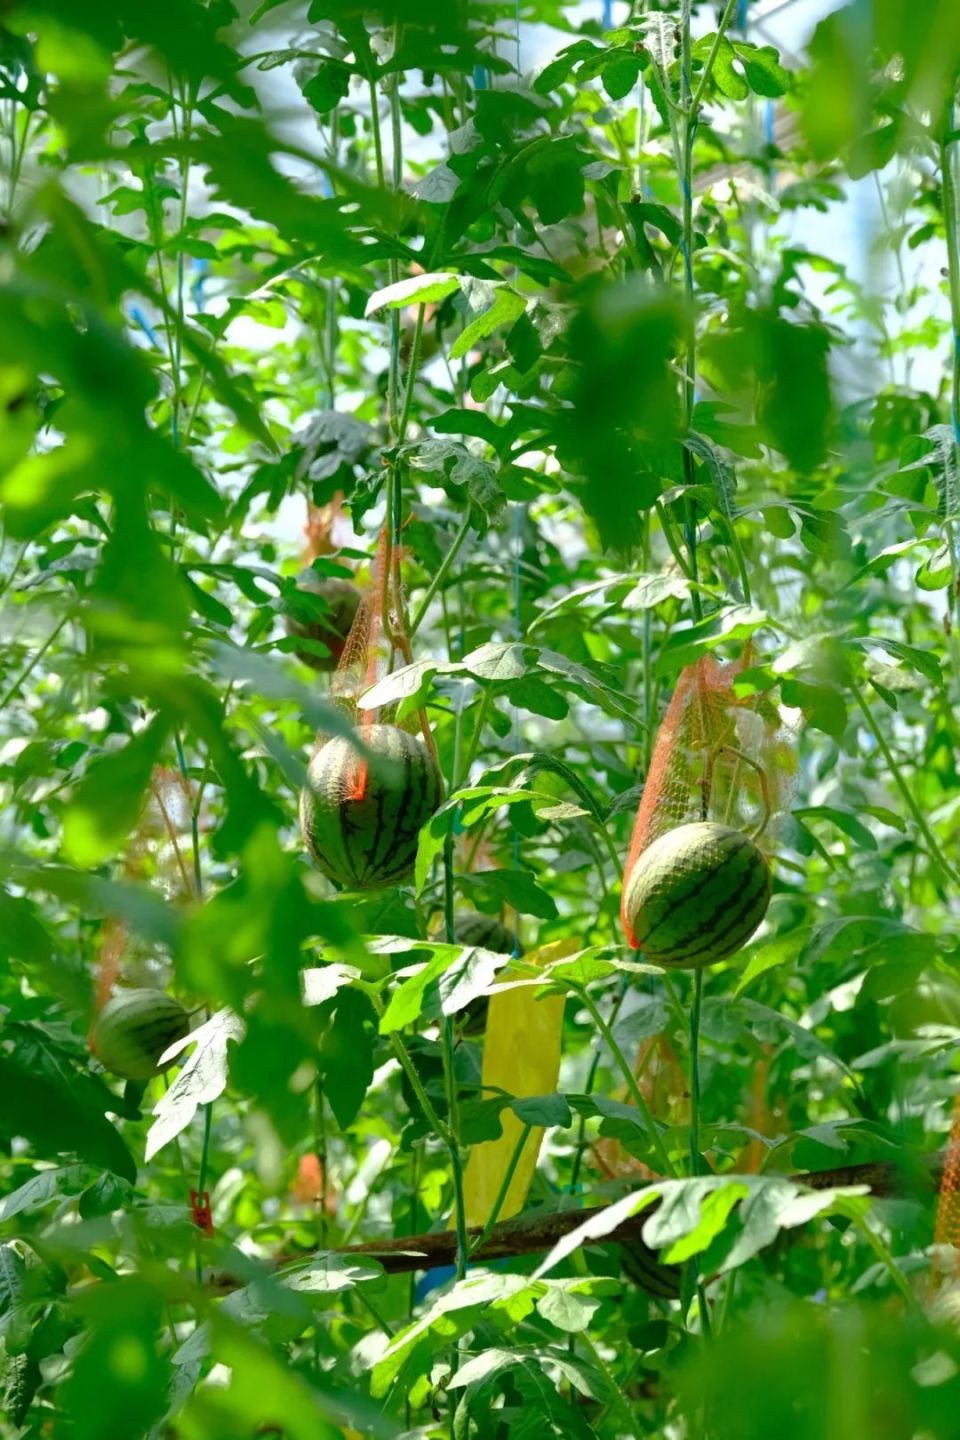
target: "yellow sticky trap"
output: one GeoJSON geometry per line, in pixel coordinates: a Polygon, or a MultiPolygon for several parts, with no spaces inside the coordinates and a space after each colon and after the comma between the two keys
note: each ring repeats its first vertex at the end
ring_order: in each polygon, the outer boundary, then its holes
{"type": "MultiPolygon", "coordinates": [[[[559,1073],[565,996],[552,994],[537,1001],[535,987],[529,986],[491,994],[489,1003],[482,1066],[482,1083],[485,1097],[502,1090],[516,1099],[554,1093],[559,1073]]],[[[502,1134],[498,1139],[480,1143],[471,1149],[464,1177],[466,1224],[482,1226],[488,1222],[524,1126],[511,1109],[505,1109],[501,1114],[502,1134]]],[[[521,1211],[532,1184],[544,1132],[541,1126],[529,1131],[497,1219],[508,1219],[521,1211]]],[[[549,944],[523,956],[523,966],[543,966],[575,953],[582,945],[573,939],[549,944]]],[[[511,979],[509,966],[501,978],[511,979]]]]}

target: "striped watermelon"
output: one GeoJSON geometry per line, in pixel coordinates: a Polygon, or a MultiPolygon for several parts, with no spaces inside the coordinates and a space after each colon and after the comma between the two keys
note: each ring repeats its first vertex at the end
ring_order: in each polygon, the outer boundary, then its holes
{"type": "Polygon", "coordinates": [[[640,855],[627,878],[623,898],[623,917],[635,947],[652,963],[671,968],[701,968],[727,958],[746,944],[764,917],[770,900],[771,878],[767,861],[753,841],[740,830],[712,822],[695,822],[671,829],[648,846],[640,855]]]}
{"type": "Polygon", "coordinates": [[[664,1299],[675,1299],[680,1297],[682,1271],[680,1265],[667,1265],[660,1261],[656,1252],[646,1245],[642,1238],[638,1237],[632,1240],[620,1242],[621,1271],[630,1280],[650,1295],[664,1299]]]}
{"type": "Polygon", "coordinates": [[[415,862],[419,833],[443,799],[443,783],[436,761],[419,738],[395,726],[375,723],[362,732],[361,740],[375,757],[368,763],[344,737],[330,738],[312,757],[300,799],[300,825],[305,847],[324,874],[345,888],[363,890],[383,887],[404,880],[415,862]]]}
{"type": "Polygon", "coordinates": [[[92,1036],[91,1049],[105,1069],[122,1078],[145,1081],[161,1072],[157,1062],[168,1047],[185,1036],[189,1029],[189,1014],[176,998],[159,989],[131,988],[117,991],[105,1004],[97,1017],[92,1036]]]}
{"type": "Polygon", "coordinates": [[[344,578],[319,576],[313,569],[307,569],[298,576],[297,588],[321,597],[328,607],[328,612],[316,619],[304,622],[289,615],[285,617],[285,625],[288,635],[322,643],[329,649],[329,655],[320,655],[304,648],[296,651],[299,658],[318,671],[331,671],[336,668],[342,656],[346,640],[355,619],[361,600],[361,592],[354,583],[344,578]]]}
{"type": "MultiPolygon", "coordinates": [[[[524,951],[516,935],[498,917],[471,910],[463,910],[456,915],[454,921],[454,937],[458,944],[479,947],[499,954],[523,956],[524,951]]],[[[485,1033],[489,1004],[489,996],[481,995],[474,998],[457,1017],[461,1033],[469,1038],[485,1033]]]]}
{"type": "Polygon", "coordinates": [[[516,946],[518,955],[523,955],[523,946],[518,944],[515,934],[495,916],[466,909],[456,915],[454,921],[454,937],[457,943],[486,949],[497,953],[513,955],[516,946]]]}

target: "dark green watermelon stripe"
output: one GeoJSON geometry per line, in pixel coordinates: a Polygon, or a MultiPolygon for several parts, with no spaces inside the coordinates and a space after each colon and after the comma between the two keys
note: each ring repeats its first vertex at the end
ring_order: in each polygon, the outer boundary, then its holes
{"type": "Polygon", "coordinates": [[[636,937],[639,948],[653,940],[657,931],[667,924],[677,911],[689,906],[691,902],[699,898],[705,899],[708,891],[713,888],[720,889],[724,902],[728,898],[731,884],[735,883],[738,873],[746,874],[750,866],[737,867],[734,863],[738,855],[755,847],[748,837],[744,836],[739,842],[729,846],[722,865],[705,879],[702,873],[691,875],[689,884],[676,887],[671,894],[669,906],[652,919],[642,938],[638,931],[636,937]]]}
{"type": "Polygon", "coordinates": [[[761,888],[766,884],[765,871],[754,863],[752,858],[748,867],[738,867],[732,874],[728,866],[722,867],[685,906],[694,920],[694,928],[690,929],[689,924],[683,925],[683,933],[676,936],[675,945],[681,949],[700,936],[732,920],[751,906],[758,881],[761,888]]]}
{"type": "Polygon", "coordinates": [[[398,877],[406,873],[415,860],[420,831],[425,817],[433,813],[438,799],[437,771],[433,758],[419,739],[404,732],[397,732],[402,736],[401,745],[406,765],[404,790],[397,797],[400,807],[392,820],[391,834],[387,838],[387,854],[384,858],[384,864],[390,851],[398,852],[389,873],[398,877]]]}
{"type": "Polygon", "coordinates": [[[375,888],[403,878],[413,865],[420,830],[435,808],[441,789],[435,760],[416,737],[393,726],[371,726],[367,742],[385,760],[401,768],[400,780],[389,785],[378,783],[376,765],[371,766],[371,782],[362,800],[349,799],[347,782],[349,743],[340,739],[329,742],[314,760],[308,784],[301,797],[301,825],[308,848],[321,869],[340,884],[355,888],[375,888]]]}
{"type": "Polygon", "coordinates": [[[654,1256],[642,1243],[627,1244],[623,1243],[621,1247],[621,1266],[627,1276],[648,1293],[660,1298],[675,1299],[679,1293],[679,1271],[662,1264],[654,1256]]]}
{"type": "Polygon", "coordinates": [[[658,929],[669,924],[677,911],[681,911],[695,901],[707,900],[711,889],[720,876],[726,877],[719,888],[723,899],[727,898],[728,887],[740,872],[735,860],[739,853],[748,849],[750,842],[744,837],[743,841],[728,850],[719,869],[711,871],[693,870],[686,878],[686,883],[677,882],[672,888],[667,906],[659,911],[654,909],[644,938],[649,940],[658,929]]]}
{"type": "MultiPolygon", "coordinates": [[[[709,936],[710,942],[704,953],[714,954],[722,950],[735,932],[740,943],[745,943],[757,928],[765,913],[769,897],[770,879],[768,870],[756,868],[757,879],[752,888],[739,893],[737,897],[742,903],[721,930],[716,929],[717,912],[691,932],[680,948],[671,951],[671,958],[678,961],[700,952],[702,939],[709,936]]],[[[729,951],[739,948],[739,944],[732,944],[729,951]]]]}
{"type": "Polygon", "coordinates": [[[394,734],[390,738],[390,759],[394,764],[399,763],[403,768],[403,777],[400,789],[383,787],[380,793],[378,809],[378,823],[373,833],[373,844],[369,864],[379,873],[391,874],[391,869],[384,870],[393,844],[396,840],[403,816],[416,798],[416,778],[412,755],[403,732],[396,731],[398,755],[394,756],[394,734]],[[388,818],[385,812],[388,799],[397,811],[388,818]],[[379,860],[381,850],[381,841],[386,841],[385,852],[379,860]]]}
{"type": "Polygon", "coordinates": [[[178,1038],[184,1033],[186,1022],[184,1017],[179,1018],[171,1016],[163,1023],[154,1025],[129,1028],[125,1028],[125,1038],[130,1038],[134,1043],[147,1044],[161,1040],[169,1034],[171,1039],[178,1038]]]}

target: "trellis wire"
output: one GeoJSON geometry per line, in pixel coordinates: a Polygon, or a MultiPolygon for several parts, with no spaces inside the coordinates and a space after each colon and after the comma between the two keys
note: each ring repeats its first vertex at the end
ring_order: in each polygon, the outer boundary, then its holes
{"type": "MultiPolygon", "coordinates": [[[[521,570],[523,502],[515,502],[513,506],[513,576],[514,632],[517,645],[521,642],[522,635],[521,612],[521,570]]],[[[521,33],[520,0],[516,0],[515,13],[516,65],[518,87],[520,82],[521,64],[521,33]]],[[[519,707],[515,705],[513,719],[513,735],[514,755],[520,752],[522,739],[519,707]]],[[[514,821],[513,826],[513,867],[519,870],[520,848],[520,834],[514,821]]],[[[514,938],[513,959],[519,958],[520,950],[520,921],[519,912],[514,913],[514,938]]],[[[515,243],[519,244],[519,226],[515,226],[515,243]]],[[[612,0],[605,0],[606,5],[612,4],[612,0]]]]}

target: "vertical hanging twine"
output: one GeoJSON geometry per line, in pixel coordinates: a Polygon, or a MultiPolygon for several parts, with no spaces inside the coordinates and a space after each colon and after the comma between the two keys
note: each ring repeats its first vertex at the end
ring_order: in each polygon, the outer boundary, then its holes
{"type": "MultiPolygon", "coordinates": [[[[947,1279],[956,1282],[958,1278],[957,1252],[960,1247],[960,1092],[954,1100],[951,1131],[945,1153],[938,1203],[935,1230],[935,1257],[933,1269],[933,1283],[947,1279]],[[953,1247],[948,1261],[945,1254],[947,1247],[953,1247]]],[[[957,329],[957,297],[951,294],[953,353],[953,374],[951,384],[951,423],[954,440],[955,460],[960,456],[960,416],[957,403],[960,362],[960,334],[957,329]]],[[[955,198],[953,151],[955,147],[953,143],[943,145],[943,194],[955,198]]],[[[952,492],[949,467],[944,465],[945,492],[944,507],[948,520],[954,514],[957,498],[952,492]]],[[[956,132],[958,117],[955,91],[949,109],[949,128],[951,136],[956,132]]],[[[952,248],[957,242],[948,235],[948,254],[951,272],[951,287],[955,286],[955,267],[952,248]]],[[[944,217],[947,227],[956,224],[955,200],[952,205],[944,204],[944,217]]],[[[951,526],[947,531],[952,546],[951,526]]]]}
{"type": "MultiPolygon", "coordinates": [[[[960,455],[960,412],[957,401],[959,387],[955,378],[951,390],[951,417],[955,446],[960,455]]],[[[953,362],[955,375],[960,366],[960,334],[954,322],[953,335],[953,362]]],[[[956,136],[958,125],[958,112],[955,93],[950,108],[950,134],[956,136]]],[[[945,149],[945,164],[950,167],[952,178],[954,174],[954,160],[955,140],[945,149]]],[[[950,514],[957,498],[955,495],[948,495],[947,513],[950,514]]],[[[956,184],[951,186],[952,193],[956,195],[956,184]]],[[[948,224],[956,217],[949,217],[948,224]]]]}
{"type": "MultiPolygon", "coordinates": [[[[513,573],[514,629],[515,640],[519,644],[522,637],[521,612],[521,567],[523,502],[515,502],[513,506],[513,573]]],[[[516,0],[515,11],[515,30],[517,86],[519,87],[521,75],[521,33],[520,0],[516,0]]],[[[521,729],[519,708],[514,706],[513,745],[515,755],[521,750],[521,729]]],[[[520,847],[520,835],[515,823],[513,829],[513,869],[519,869],[520,847]]],[[[513,958],[518,958],[520,951],[520,923],[519,914],[515,912],[514,923],[514,941],[513,958]]],[[[515,243],[519,244],[519,226],[515,226],[515,243]]],[[[613,0],[604,0],[606,10],[613,0]]]]}
{"type": "MultiPolygon", "coordinates": [[[[523,506],[521,502],[516,502],[513,507],[513,549],[514,633],[517,644],[521,642],[522,635],[521,616],[521,567],[523,506]]],[[[521,727],[519,709],[515,704],[513,716],[513,749],[515,755],[519,754],[521,747],[521,727]]],[[[513,865],[515,870],[520,868],[520,834],[514,822],[513,827],[513,865]]],[[[518,958],[520,951],[520,929],[519,914],[515,912],[514,927],[514,941],[513,958],[518,958]]]]}

